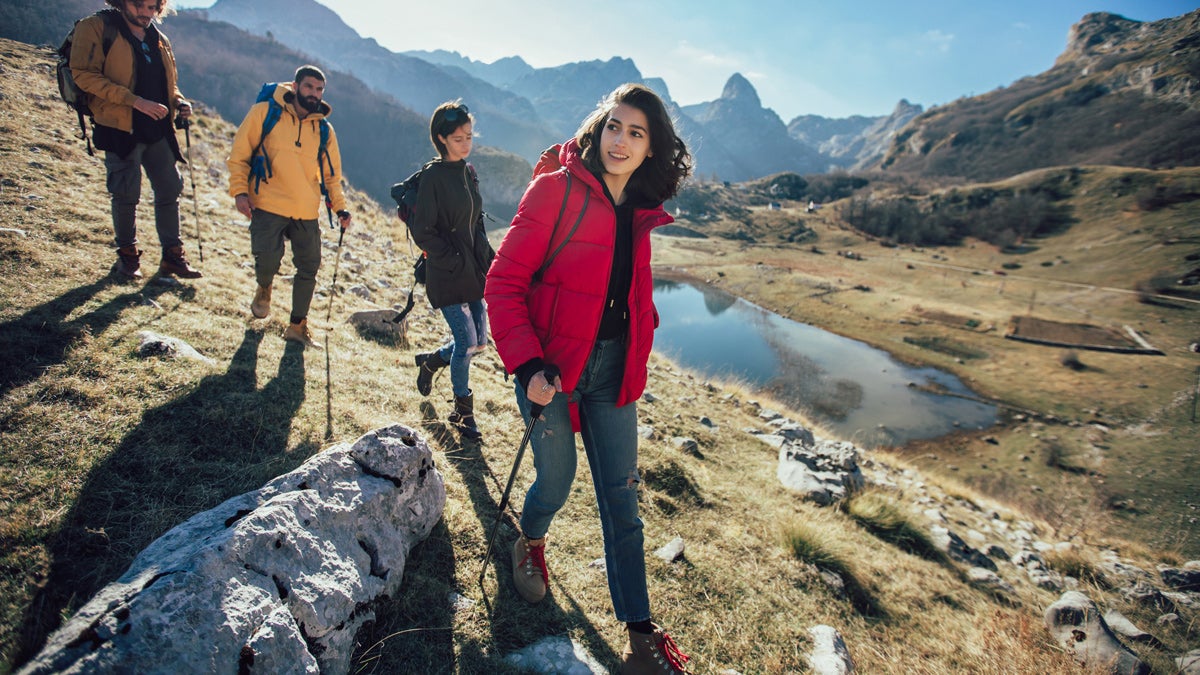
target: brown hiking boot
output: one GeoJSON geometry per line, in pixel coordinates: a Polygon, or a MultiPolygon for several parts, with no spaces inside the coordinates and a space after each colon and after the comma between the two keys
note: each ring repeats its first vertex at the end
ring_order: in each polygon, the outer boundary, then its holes
{"type": "Polygon", "coordinates": [[[417,386],[419,393],[423,396],[428,396],[431,392],[433,375],[440,369],[450,364],[442,358],[437,350],[427,353],[419,353],[414,356],[414,360],[419,370],[417,380],[417,386]]]}
{"type": "Polygon", "coordinates": [[[621,675],[673,675],[689,673],[685,665],[690,658],[679,649],[669,635],[658,626],[654,624],[654,633],[646,634],[630,629],[628,641],[621,656],[621,675]]]}
{"type": "Polygon", "coordinates": [[[255,318],[262,319],[267,317],[270,312],[271,294],[272,286],[257,286],[255,294],[250,307],[252,314],[255,318]]]}
{"type": "Polygon", "coordinates": [[[143,276],[140,270],[140,258],[142,251],[136,248],[136,244],[123,247],[116,250],[118,258],[112,268],[113,273],[132,279],[141,279],[143,276]]]}
{"type": "Polygon", "coordinates": [[[547,591],[548,581],[548,572],[544,556],[546,539],[528,540],[524,535],[520,535],[514,545],[512,555],[514,585],[522,598],[531,603],[538,603],[543,599],[547,591]]]}
{"type": "Polygon", "coordinates": [[[283,336],[285,340],[289,340],[301,343],[307,347],[318,349],[323,349],[319,344],[314,341],[312,333],[306,318],[297,323],[290,324],[286,329],[283,336]]]}
{"type": "Polygon", "coordinates": [[[202,273],[191,266],[185,256],[182,246],[175,246],[164,250],[158,271],[162,275],[174,275],[184,278],[193,279],[202,277],[202,273]]]}

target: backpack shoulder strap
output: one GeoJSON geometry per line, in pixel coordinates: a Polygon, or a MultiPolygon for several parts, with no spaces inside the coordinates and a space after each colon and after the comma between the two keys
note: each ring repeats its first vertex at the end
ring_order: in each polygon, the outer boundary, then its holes
{"type": "MultiPolygon", "coordinates": [[[[574,225],[563,240],[546,258],[532,277],[536,280],[540,280],[546,270],[569,241],[579,227],[586,212],[590,200],[585,192],[584,201],[574,225]]],[[[554,226],[550,239],[552,243],[565,212],[572,186],[572,177],[570,171],[563,168],[566,177],[567,183],[559,213],[554,226]]]]}
{"type": "Polygon", "coordinates": [[[95,13],[100,16],[103,22],[102,45],[103,52],[106,56],[119,34],[118,26],[115,21],[118,17],[116,15],[116,10],[105,9],[95,13]]]}

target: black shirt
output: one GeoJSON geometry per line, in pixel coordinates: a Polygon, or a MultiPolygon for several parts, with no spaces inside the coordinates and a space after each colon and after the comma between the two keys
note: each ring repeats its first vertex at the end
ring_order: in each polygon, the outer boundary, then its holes
{"type": "Polygon", "coordinates": [[[602,177],[598,176],[599,181],[615,212],[615,233],[613,253],[609,280],[604,308],[598,332],[597,339],[605,340],[625,337],[628,333],[629,321],[628,298],[632,281],[633,255],[632,229],[634,205],[630,197],[621,205],[617,205],[602,177]]]}
{"type": "MultiPolygon", "coordinates": [[[[171,107],[166,89],[166,74],[159,43],[157,30],[152,26],[145,31],[144,39],[139,41],[130,34],[127,35],[135,55],[136,71],[134,93],[141,98],[171,107]]],[[[137,142],[148,144],[156,142],[169,132],[170,115],[161,120],[156,120],[134,109],[132,134],[137,142]]]]}

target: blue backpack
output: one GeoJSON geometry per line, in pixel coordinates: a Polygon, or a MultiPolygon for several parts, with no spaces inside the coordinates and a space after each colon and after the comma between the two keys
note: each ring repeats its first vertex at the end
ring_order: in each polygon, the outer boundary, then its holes
{"type": "MultiPolygon", "coordinates": [[[[268,102],[268,111],[263,121],[259,143],[252,153],[250,169],[250,174],[254,181],[254,192],[258,193],[260,183],[266,181],[273,176],[270,159],[263,148],[263,143],[282,115],[282,108],[273,96],[280,83],[271,82],[263,85],[256,99],[255,103],[268,102]]],[[[325,182],[324,164],[327,163],[332,176],[333,168],[326,149],[330,131],[330,124],[322,117],[319,121],[320,131],[320,141],[317,155],[322,194],[328,201],[329,197],[325,182]]]]}

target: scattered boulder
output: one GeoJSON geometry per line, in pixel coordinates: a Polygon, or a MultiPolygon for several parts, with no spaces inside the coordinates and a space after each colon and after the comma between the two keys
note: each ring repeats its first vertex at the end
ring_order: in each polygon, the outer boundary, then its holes
{"type": "Polygon", "coordinates": [[[1004,597],[1016,595],[1016,590],[1012,585],[1005,581],[993,570],[980,567],[973,567],[968,570],[966,575],[969,582],[973,585],[984,590],[991,592],[995,595],[1004,597]]]}
{"type": "Polygon", "coordinates": [[[350,315],[347,321],[360,331],[397,337],[405,337],[407,330],[407,319],[396,321],[400,314],[398,311],[390,309],[368,310],[356,312],[350,315]]]}
{"type": "Polygon", "coordinates": [[[680,537],[676,537],[659,549],[654,552],[654,555],[668,563],[673,563],[683,558],[685,547],[684,540],[680,537]]]}
{"type": "Polygon", "coordinates": [[[204,673],[253,672],[348,673],[359,627],[373,619],[372,602],[399,592],[407,556],[413,546],[427,537],[442,515],[447,493],[427,443],[412,429],[394,424],[329,448],[257,490],[233,498],[180,524],[149,545],[118,580],[104,588],[48,639],[45,648],[21,670],[22,674],[73,672],[204,673]]]}
{"type": "Polygon", "coordinates": [[[1178,675],[1200,675],[1200,649],[1193,649],[1183,656],[1175,659],[1176,664],[1179,670],[1178,675]]]}
{"type": "Polygon", "coordinates": [[[1189,569],[1187,565],[1183,568],[1172,568],[1166,567],[1159,570],[1160,576],[1164,584],[1169,587],[1181,591],[1200,592],[1200,563],[1197,566],[1189,569]]]}
{"type": "Polygon", "coordinates": [[[1130,587],[1123,589],[1122,593],[1129,601],[1167,613],[1172,613],[1177,610],[1176,603],[1157,589],[1145,583],[1137,583],[1130,587]]]}
{"type": "Polygon", "coordinates": [[[814,675],[848,675],[855,672],[851,656],[843,639],[836,629],[826,625],[818,625],[809,628],[808,633],[813,642],[813,650],[807,656],[810,668],[814,675]]]}
{"type": "Polygon", "coordinates": [[[809,446],[787,441],[780,447],[777,471],[777,477],[785,487],[800,493],[807,499],[821,505],[829,505],[844,498],[864,485],[864,478],[858,464],[859,450],[849,442],[823,440],[809,446]]]}
{"type": "Polygon", "coordinates": [[[1150,668],[1116,639],[1093,602],[1085,594],[1075,591],[1069,591],[1047,609],[1044,616],[1045,625],[1057,642],[1078,662],[1086,668],[1106,669],[1114,675],[1150,675],[1150,668]]]}
{"type": "Polygon", "coordinates": [[[967,544],[963,539],[953,532],[946,528],[934,525],[931,529],[931,540],[936,547],[949,555],[952,559],[977,568],[982,568],[995,572],[997,568],[996,564],[985,554],[967,544]]]}
{"type": "Polygon", "coordinates": [[[171,358],[184,358],[198,361],[211,365],[216,363],[214,359],[204,356],[184,341],[149,331],[140,331],[137,335],[139,340],[138,355],[143,357],[160,356],[171,358]]]}
{"type": "Polygon", "coordinates": [[[609,671],[590,654],[583,645],[565,636],[551,636],[529,645],[504,657],[505,661],[525,672],[541,674],[566,675],[606,675],[609,671]]]}
{"type": "Polygon", "coordinates": [[[1143,631],[1117,610],[1109,610],[1104,615],[1104,619],[1108,626],[1117,634],[1131,641],[1148,644],[1157,647],[1161,646],[1161,642],[1151,634],[1143,631]]]}

